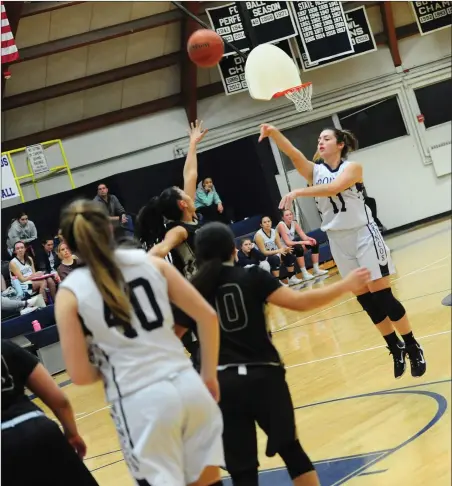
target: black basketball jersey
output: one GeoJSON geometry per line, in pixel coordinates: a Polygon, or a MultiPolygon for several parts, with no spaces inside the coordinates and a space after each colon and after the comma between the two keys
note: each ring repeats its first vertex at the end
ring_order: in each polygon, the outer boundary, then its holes
{"type": "MultiPolygon", "coordinates": [[[[257,267],[246,269],[235,266],[224,265],[222,270],[217,288],[210,296],[204,296],[217,311],[220,325],[220,345],[219,366],[247,364],[282,364],[281,359],[268,334],[265,312],[265,306],[267,298],[280,287],[279,281],[265,271],[257,267]]],[[[175,309],[175,323],[191,328],[196,332],[193,321],[182,313],[179,309],[175,309]]]]}
{"type": "Polygon", "coordinates": [[[166,224],[167,231],[168,231],[175,227],[180,226],[186,229],[188,236],[186,240],[171,251],[171,254],[174,266],[188,279],[196,273],[197,269],[196,260],[194,250],[194,240],[196,231],[200,228],[200,224],[196,220],[191,223],[180,221],[171,221],[166,224]]]}

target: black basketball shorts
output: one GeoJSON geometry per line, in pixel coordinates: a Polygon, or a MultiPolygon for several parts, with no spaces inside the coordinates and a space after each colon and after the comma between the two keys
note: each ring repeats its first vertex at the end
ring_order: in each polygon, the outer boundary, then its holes
{"type": "Polygon", "coordinates": [[[285,378],[285,371],[284,367],[268,366],[248,366],[229,368],[218,373],[221,395],[220,407],[222,411],[224,424],[223,441],[225,456],[226,468],[231,474],[246,470],[255,469],[259,466],[257,445],[256,422],[268,437],[266,455],[270,457],[274,456],[284,445],[292,443],[297,437],[293,405],[290,393],[285,378]]]}

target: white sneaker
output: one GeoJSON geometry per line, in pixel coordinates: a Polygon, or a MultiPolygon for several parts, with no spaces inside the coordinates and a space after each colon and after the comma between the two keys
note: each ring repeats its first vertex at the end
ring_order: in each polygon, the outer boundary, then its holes
{"type": "Polygon", "coordinates": [[[303,280],[297,278],[296,275],[293,275],[289,280],[289,285],[297,285],[303,282],[303,280]]]}
{"type": "Polygon", "coordinates": [[[285,287],[288,287],[289,285],[289,284],[284,282],[281,280],[280,279],[280,284],[285,287]]]}
{"type": "Polygon", "coordinates": [[[308,272],[305,273],[307,274],[302,274],[303,278],[304,281],[308,281],[314,279],[315,277],[308,272]]]}
{"type": "Polygon", "coordinates": [[[328,270],[324,270],[319,268],[318,270],[313,272],[313,275],[317,277],[317,276],[321,276],[327,274],[328,272],[328,270]]]}
{"type": "Polygon", "coordinates": [[[37,307],[27,307],[25,308],[21,311],[20,312],[21,315],[24,315],[35,311],[36,309],[37,311],[37,307]]]}
{"type": "Polygon", "coordinates": [[[27,302],[28,306],[33,307],[39,308],[46,307],[46,304],[41,294],[39,294],[27,300],[27,302]]]}

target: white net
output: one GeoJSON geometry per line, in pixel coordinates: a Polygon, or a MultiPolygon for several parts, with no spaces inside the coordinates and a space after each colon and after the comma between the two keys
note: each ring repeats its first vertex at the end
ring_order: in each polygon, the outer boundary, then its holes
{"type": "Polygon", "coordinates": [[[312,83],[307,83],[307,84],[294,88],[290,90],[285,93],[286,98],[287,98],[293,102],[298,112],[312,111],[313,110],[311,102],[312,92],[313,87],[312,83]]]}

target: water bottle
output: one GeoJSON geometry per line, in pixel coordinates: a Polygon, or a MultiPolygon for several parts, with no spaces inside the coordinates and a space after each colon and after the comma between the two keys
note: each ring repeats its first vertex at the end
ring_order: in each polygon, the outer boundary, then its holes
{"type": "Polygon", "coordinates": [[[32,320],[32,325],[35,332],[40,331],[42,329],[40,324],[38,320],[34,320],[33,322],[32,320]]]}

